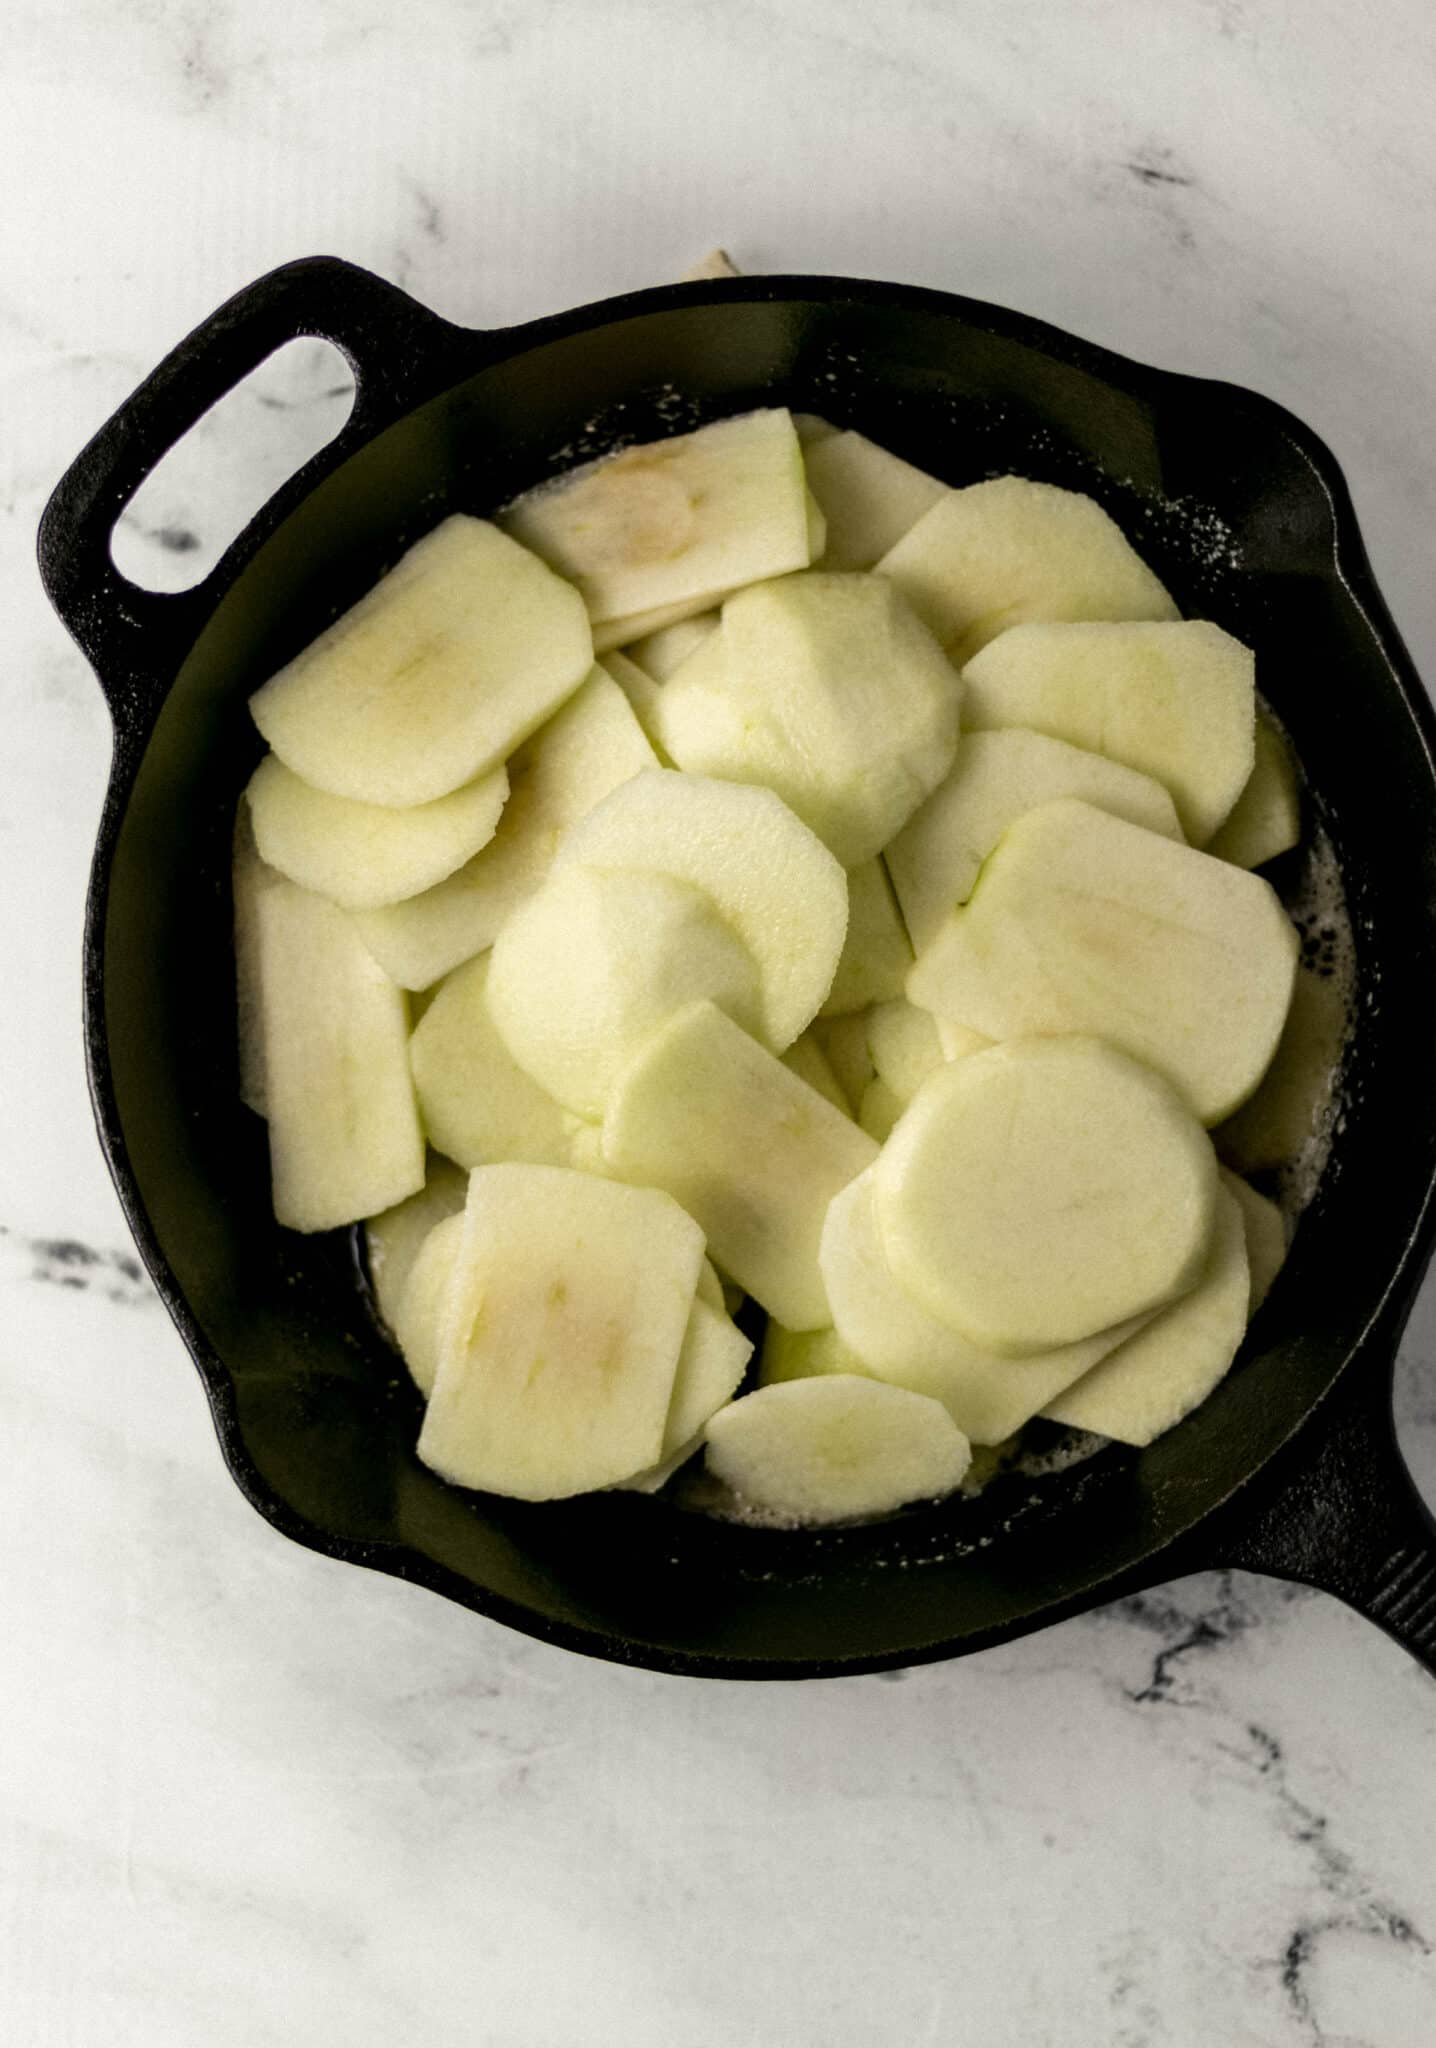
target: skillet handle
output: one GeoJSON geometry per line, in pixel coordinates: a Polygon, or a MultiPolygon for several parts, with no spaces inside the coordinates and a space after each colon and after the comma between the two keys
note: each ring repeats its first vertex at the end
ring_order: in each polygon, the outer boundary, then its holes
{"type": "Polygon", "coordinates": [[[291,262],[264,276],[224,303],[171,351],[93,438],[59,482],[42,516],[38,544],[40,573],[51,603],[95,670],[120,730],[152,717],[212,601],[209,578],[182,594],[144,592],[118,573],[108,547],[115,521],[162,458],[217,401],[284,343],[305,336],[329,340],[345,355],[356,377],[356,401],[344,428],[273,497],[260,516],[270,525],[367,439],[446,382],[444,372],[464,346],[472,359],[476,336],[444,320],[377,276],[338,258],[320,256],[291,262]]]}
{"type": "Polygon", "coordinates": [[[1243,1526],[1217,1533],[1218,1563],[1306,1583],[1337,1596],[1388,1632],[1436,1677],[1436,1521],[1413,1485],[1395,1437],[1390,1374],[1375,1347],[1365,1347],[1275,1464],[1277,1488],[1243,1526]]]}

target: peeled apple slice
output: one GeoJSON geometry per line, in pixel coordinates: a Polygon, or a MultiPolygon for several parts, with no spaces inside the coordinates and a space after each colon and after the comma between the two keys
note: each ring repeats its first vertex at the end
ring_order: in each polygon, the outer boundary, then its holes
{"type": "Polygon", "coordinates": [[[446,880],[407,901],[357,916],[357,926],[366,944],[389,973],[407,989],[425,988],[493,942],[506,918],[535,891],[551,866],[559,841],[573,823],[618,786],[657,760],[621,688],[602,667],[595,666],[579,690],[513,757],[509,765],[510,793],[492,840],[446,880]]]}
{"type": "Polygon", "coordinates": [[[758,1370],[759,1387],[833,1373],[863,1375],[867,1372],[865,1364],[844,1342],[834,1327],[798,1332],[789,1331],[773,1319],[767,1318],[758,1370]]]}
{"type": "Polygon", "coordinates": [[[851,1113],[851,1106],[827,1055],[810,1027],[781,1055],[782,1063],[845,1115],[851,1113]]]}
{"type": "Polygon", "coordinates": [[[259,997],[257,1020],[266,1090],[274,1212],[279,1224],[304,1233],[327,1230],[377,1214],[416,1192],[425,1182],[424,1142],[408,1067],[408,1021],[405,997],[372,960],[342,909],[282,878],[276,878],[253,902],[259,997]]]}
{"type": "Polygon", "coordinates": [[[558,858],[561,865],[646,869],[666,873],[707,892],[754,958],[760,978],[761,1037],[774,1049],[783,1050],[812,1020],[828,991],[842,948],[847,922],[847,882],[841,866],[773,791],[662,770],[649,770],[615,790],[568,833],[558,858]]]}
{"type": "Polygon", "coordinates": [[[860,1126],[880,1145],[886,1141],[906,1106],[906,1099],[897,1093],[881,1076],[877,1076],[866,1087],[859,1105],[857,1120],[860,1126]]]}
{"type": "Polygon", "coordinates": [[[448,976],[411,1037],[408,1055],[424,1123],[432,1142],[448,1156],[468,1168],[505,1161],[567,1166],[578,1119],[558,1105],[513,1059],[491,1016],[486,995],[492,956],[485,953],[448,976]]]}
{"type": "Polygon", "coordinates": [[[1215,1227],[1209,1256],[1196,1285],[1186,1297],[1161,1313],[1045,1408],[1048,1419],[1136,1446],[1146,1445],[1202,1402],[1228,1370],[1240,1346],[1248,1318],[1249,1272],[1241,1204],[1225,1187],[1218,1190],[1215,1227]]]}
{"type": "Polygon", "coordinates": [[[1240,1177],[1223,1167],[1220,1174],[1221,1184],[1237,1202],[1242,1213],[1250,1281],[1249,1317],[1255,1315],[1285,1261],[1288,1246],[1285,1219],[1280,1208],[1240,1177]]]}
{"type": "Polygon", "coordinates": [[[438,1371],[418,1445],[420,1459],[453,1483],[526,1499],[558,1498],[613,1484],[657,1463],[703,1253],[702,1232],[667,1195],[552,1167],[499,1164],[478,1169],[471,1178],[455,1272],[448,1291],[438,1371]]]}
{"type": "Polygon", "coordinates": [[[555,1099],[585,1118],[601,1119],[617,1074],[643,1041],[683,1004],[708,997],[746,1030],[758,1029],[758,973],[752,956],[704,890],[660,872],[569,865],[558,868],[503,928],[493,948],[487,984],[487,1009],[512,1058],[555,1099]]]}
{"type": "Polygon", "coordinates": [[[890,1512],[909,1502],[941,1497],[958,1487],[971,1460],[971,1448],[938,1402],[858,1376],[832,1375],[767,1386],[734,1402],[714,1416],[707,1429],[707,1464],[747,1508],[785,1524],[817,1524],[845,1521],[890,1512]]]}
{"type": "Polygon", "coordinates": [[[432,1393],[438,1369],[448,1292],[455,1272],[464,1229],[462,1210],[435,1224],[424,1239],[407,1274],[393,1314],[388,1318],[398,1349],[417,1387],[426,1397],[432,1393]]]}
{"type": "Polygon", "coordinates": [[[1258,877],[1075,800],[1060,800],[1017,818],[988,860],[968,906],[951,913],[908,977],[910,1000],[998,1040],[1037,1033],[1089,1033],[1107,1039],[1162,1072],[1183,1091],[1202,1123],[1215,1124],[1251,1095],[1272,1059],[1287,1014],[1298,957],[1298,937],[1271,887],[1258,877]]]}
{"type": "Polygon", "coordinates": [[[425,805],[496,767],[580,685],[592,665],[592,639],[581,598],[535,556],[488,522],[454,514],[408,551],[398,566],[250,698],[250,710],[261,733],[285,766],[318,788],[366,803],[394,806],[425,805]]]}
{"type": "Polygon", "coordinates": [[[716,609],[689,617],[648,635],[630,644],[625,651],[629,659],[660,684],[666,681],[681,664],[718,626],[719,614],[716,609]]]}
{"type": "Polygon", "coordinates": [[[958,736],[958,679],[940,647],[888,581],[871,575],[812,572],[752,585],[725,601],[720,625],[663,685],[654,716],[660,744],[680,769],[773,789],[848,868],[871,860],[950,768],[958,736]]]}
{"type": "Polygon", "coordinates": [[[1107,513],[1087,495],[1008,475],[946,493],[876,564],[878,571],[893,580],[960,665],[1006,628],[1030,620],[1174,619],[1178,614],[1174,602],[1107,513]]]}
{"type": "Polygon", "coordinates": [[[895,1279],[882,1245],[874,1209],[874,1172],[869,1168],[831,1202],[822,1233],[820,1263],[837,1334],[835,1347],[815,1341],[809,1370],[859,1370],[941,1401],[971,1442],[990,1446],[1004,1441],[1141,1324],[1141,1318],[1072,1345],[1014,1360],[972,1344],[913,1300],[895,1279]],[[835,1361],[843,1357],[860,1362],[844,1366],[835,1361]]]}
{"type": "Polygon", "coordinates": [[[398,809],[337,796],[307,784],[270,754],[258,767],[247,788],[257,846],[266,862],[291,879],[349,909],[371,908],[413,896],[441,881],[493,839],[510,787],[502,765],[467,785],[429,803],[398,809]]]}
{"type": "Polygon", "coordinates": [[[826,517],[827,531],[822,567],[835,570],[868,570],[940,499],[948,487],[859,433],[850,430],[831,434],[803,449],[808,485],[826,517]]]}
{"type": "Polygon", "coordinates": [[[1257,868],[1298,843],[1300,836],[1300,801],[1296,769],[1284,738],[1268,716],[1257,708],[1254,737],[1254,760],[1251,774],[1228,817],[1206,847],[1211,854],[1248,869],[1257,868]]]}
{"type": "Polygon", "coordinates": [[[1254,769],[1254,656],[1240,642],[1209,621],[1017,625],[986,646],[963,671],[963,723],[967,730],[1025,727],[1109,757],[1162,783],[1173,797],[1185,836],[1195,846],[1204,846],[1231,811],[1254,769]]]}
{"type": "Polygon", "coordinates": [[[920,952],[932,941],[947,914],[970,897],[981,867],[1015,819],[1042,804],[1065,797],[1078,798],[1178,842],[1183,836],[1170,793],[1160,782],[1094,752],[1046,734],[1014,728],[963,733],[953,769],[886,849],[884,857],[913,947],[920,952]]]}
{"type": "Polygon", "coordinates": [[[672,627],[709,612],[731,594],[727,589],[700,592],[696,595],[626,616],[595,623],[593,633],[595,653],[607,659],[614,652],[627,652],[672,627]]]}
{"type": "Polygon", "coordinates": [[[248,804],[242,797],[236,810],[232,847],[232,891],[236,986],[237,1040],[240,1100],[259,1116],[267,1116],[267,1078],[265,1073],[259,954],[258,898],[269,886],[284,879],[260,859],[255,842],[248,804]]]}
{"type": "Polygon", "coordinates": [[[866,1008],[869,1004],[901,995],[913,960],[913,950],[899,912],[884,860],[877,857],[848,870],[849,916],[846,938],[833,982],[820,1014],[827,1017],[866,1008]]]}
{"type": "Polygon", "coordinates": [[[614,1170],[629,1181],[665,1188],[699,1223],[720,1266],[767,1310],[791,1329],[818,1327],[830,1320],[816,1255],[830,1197],[872,1161],[878,1148],[867,1135],[709,1002],[697,1002],[676,1013],[643,1047],[619,1076],[604,1123],[604,1152],[614,1170]]]}
{"type": "Polygon", "coordinates": [[[832,1018],[820,1017],[811,1028],[814,1037],[824,1052],[848,1103],[852,1114],[856,1115],[865,1091],[876,1074],[867,1037],[868,1013],[866,1009],[832,1018]]]}
{"type": "Polygon", "coordinates": [[[874,1177],[876,1216],[885,1253],[902,1288],[977,1346],[1017,1357],[1074,1343],[1177,1298],[1196,1282],[1210,1243],[1218,1171],[1211,1143],[1177,1093],[1161,1076],[1102,1040],[1073,1036],[1018,1040],[940,1067],[926,1079],[883,1150],[874,1177]]]}
{"type": "Polygon", "coordinates": [[[942,1064],[945,1058],[933,1015],[900,997],[874,1006],[868,1014],[868,1041],[877,1075],[893,1092],[902,1104],[910,1102],[929,1073],[942,1064]]]}
{"type": "Polygon", "coordinates": [[[1351,1016],[1349,999],[1342,981],[1302,966],[1295,976],[1290,1005],[1275,1052],[1256,1092],[1212,1134],[1223,1159],[1243,1174],[1278,1167],[1297,1160],[1318,1131],[1331,1102],[1351,1016]]]}
{"type": "Polygon", "coordinates": [[[731,1320],[725,1311],[695,1296],[677,1365],[660,1457],[665,1460],[696,1440],[710,1419],[737,1393],[753,1350],[753,1343],[731,1320]]]}
{"type": "Polygon", "coordinates": [[[722,420],[689,434],[638,445],[573,471],[517,499],[501,516],[504,528],[579,590],[595,623],[622,619],[807,566],[810,559],[806,486],[801,449],[787,410],[771,409],[722,420]]]}
{"type": "Polygon", "coordinates": [[[436,1225],[462,1210],[467,1192],[468,1174],[451,1160],[431,1152],[426,1163],[426,1177],[423,1187],[404,1201],[366,1220],[365,1243],[369,1277],[381,1316],[394,1329],[399,1300],[420,1249],[436,1225]]]}

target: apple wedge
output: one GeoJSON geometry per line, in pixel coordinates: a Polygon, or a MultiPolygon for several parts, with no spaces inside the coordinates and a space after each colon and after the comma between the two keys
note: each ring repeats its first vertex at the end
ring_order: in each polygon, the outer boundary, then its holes
{"type": "Polygon", "coordinates": [[[1272,720],[1258,706],[1254,734],[1254,759],[1251,774],[1228,817],[1207,845],[1209,853],[1245,868],[1256,869],[1297,844],[1300,837],[1300,798],[1296,768],[1287,744],[1272,720]]]}
{"type": "Polygon", "coordinates": [[[557,1498],[613,1484],[657,1463],[703,1254],[702,1232],[668,1196],[557,1168],[503,1163],[480,1168],[472,1175],[453,1275],[447,1293],[438,1369],[418,1445],[420,1459],[454,1483],[530,1500],[557,1498]]]}
{"type": "Polygon", "coordinates": [[[395,568],[250,698],[250,710],[261,733],[282,762],[308,783],[342,797],[379,805],[412,806],[438,799],[496,767],[580,685],[592,665],[592,640],[581,598],[532,553],[489,523],[456,513],[411,548],[395,568]]]}
{"type": "Polygon", "coordinates": [[[970,731],[1015,727],[1037,731],[1108,757],[1157,780],[1171,792],[1185,836],[1195,846],[1205,845],[1227,817],[1254,771],[1254,657],[1244,645],[1207,620],[1019,625],[1003,633],[967,663],[963,673],[963,724],[970,731]]]}
{"type": "Polygon", "coordinates": [[[509,764],[510,793],[492,840],[446,880],[408,901],[357,915],[357,929],[380,964],[405,988],[424,989],[492,944],[505,920],[541,883],[568,828],[609,793],[643,769],[656,765],[656,756],[618,683],[600,666],[594,667],[576,694],[515,753],[509,764]]]}
{"type": "Polygon", "coordinates": [[[1298,954],[1298,937],[1273,889],[1260,878],[1076,800],[1058,800],[1019,816],[988,860],[968,905],[951,913],[907,978],[910,1000],[997,1040],[1039,1033],[1087,1033],[1106,1038],[1163,1073],[1182,1090],[1203,1124],[1219,1123],[1252,1094],[1272,1059],[1289,1007],[1298,954]]]}
{"type": "Polygon", "coordinates": [[[870,1004],[901,995],[914,955],[883,859],[875,857],[848,870],[849,918],[844,946],[821,1016],[835,1016],[866,1008],[870,1004]]]}
{"type": "Polygon", "coordinates": [[[787,1047],[811,1021],[829,990],[847,929],[847,882],[840,864],[772,790],[656,769],[638,775],[604,799],[569,831],[558,857],[560,865],[642,869],[666,873],[707,892],[754,958],[759,972],[761,1037],[776,1051],[787,1047]]]}
{"type": "Polygon", "coordinates": [[[630,1182],[664,1188],[698,1221],[720,1266],[767,1311],[793,1330],[820,1326],[831,1320],[818,1266],[818,1246],[828,1201],[876,1156],[877,1147],[865,1133],[709,1002],[696,1002],[679,1011],[656,1032],[625,1067],[610,1097],[604,1128],[604,1152],[613,1170],[630,1182]]]}
{"type": "Polygon", "coordinates": [[[1208,1251],[1217,1183],[1216,1159],[1209,1139],[1175,1089],[1158,1074],[1101,1039],[1069,1036],[1017,1039],[936,1069],[923,1083],[881,1153],[874,1175],[875,1209],[884,1251],[900,1284],[922,1307],[982,1348],[1018,1357],[1080,1341],[1175,1299],[1193,1286],[1208,1251]]]}
{"type": "Polygon", "coordinates": [[[919,953],[930,944],[948,913],[970,897],[982,865],[1015,819],[1047,802],[1067,797],[1080,799],[1178,842],[1183,836],[1171,795],[1160,782],[1099,754],[1042,733],[1014,728],[963,733],[954,767],[885,850],[884,858],[912,945],[919,953]]]}
{"type": "Polygon", "coordinates": [[[828,435],[803,449],[808,485],[826,517],[827,532],[822,567],[835,570],[868,570],[947,492],[947,486],[856,431],[846,430],[828,435]]]}
{"type": "Polygon", "coordinates": [[[729,1404],[708,1423],[706,1460],[711,1471],[728,1486],[742,1507],[785,1525],[814,1525],[854,1520],[891,1512],[910,1502],[939,1498],[958,1487],[970,1463],[972,1449],[940,1404],[922,1396],[857,1375],[830,1375],[770,1385],[729,1404]]]}
{"type": "Polygon", "coordinates": [[[491,1015],[487,997],[492,955],[485,953],[448,976],[411,1037],[408,1049],[414,1084],[427,1133],[436,1147],[466,1168],[505,1161],[567,1166],[579,1120],[551,1097],[514,1061],[491,1015]]]}
{"type": "Polygon", "coordinates": [[[875,564],[879,572],[894,581],[960,666],[1004,629],[1025,621],[1175,619],[1178,613],[1172,599],[1106,512],[1087,495],[1009,474],[948,492],[875,564]]]}

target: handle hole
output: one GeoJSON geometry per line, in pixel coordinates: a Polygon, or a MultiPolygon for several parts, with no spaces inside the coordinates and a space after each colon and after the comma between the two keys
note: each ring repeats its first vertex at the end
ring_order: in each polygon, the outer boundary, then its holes
{"type": "Polygon", "coordinates": [[[110,550],[115,568],[132,583],[151,592],[176,593],[197,585],[273,493],[341,431],[352,411],[356,386],[349,362],[333,344],[315,337],[287,341],[230,390],[164,455],[123,511],[112,532],[110,550]]]}

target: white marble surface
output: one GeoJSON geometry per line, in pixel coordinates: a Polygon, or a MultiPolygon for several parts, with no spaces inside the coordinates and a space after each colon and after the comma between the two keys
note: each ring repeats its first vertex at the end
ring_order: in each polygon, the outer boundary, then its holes
{"type": "MultiPolygon", "coordinates": [[[[0,901],[10,973],[0,1059],[0,2039],[19,2048],[343,2048],[963,2044],[1020,2048],[1427,2048],[1436,2035],[1435,1686],[1393,1643],[1327,1598],[1251,1578],[1189,1580],[983,1657],[903,1675],[810,1686],[707,1686],[603,1667],[525,1641],[426,1594],[295,1549],[255,1517],[223,1473],[195,1375],[135,1263],[91,1134],[78,1037],[78,936],[89,845],[107,772],[107,720],[85,666],[47,612],[31,564],[43,496],[82,442],[166,348],[230,291],[281,259],[326,248],[375,267],[456,320],[494,325],[673,274],[719,240],[746,266],[907,278],[1021,306],[1138,356],[1258,386],[1310,419],[1346,463],[1378,573],[1419,665],[1435,678],[1436,17],[1422,0],[1359,11],[1334,0],[1069,0],[578,4],[578,0],[314,0],[304,9],[232,0],[13,0],[0,17],[0,689],[0,901]]],[[[1428,1291],[1401,1361],[1402,1434],[1430,1497],[1436,1493],[1436,1295],[1428,1291]]],[[[141,557],[205,560],[220,513],[181,484],[133,527],[141,557]]],[[[327,370],[310,360],[278,408],[245,401],[285,457],[343,409],[327,370]]]]}

